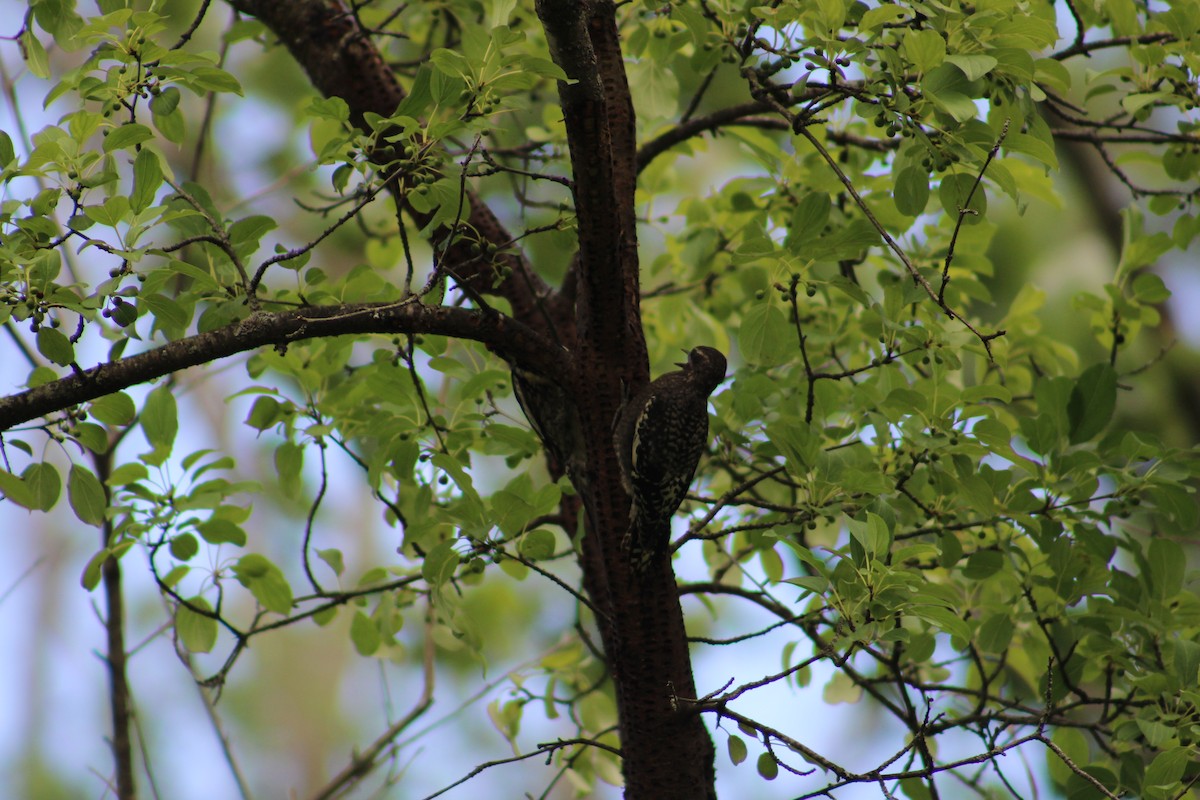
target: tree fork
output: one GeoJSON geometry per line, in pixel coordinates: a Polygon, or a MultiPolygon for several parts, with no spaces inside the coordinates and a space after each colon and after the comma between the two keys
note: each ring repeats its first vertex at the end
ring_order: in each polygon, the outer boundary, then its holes
{"type": "MultiPolygon", "coordinates": [[[[544,0],[536,5],[556,61],[576,83],[559,85],[571,152],[579,241],[575,318],[565,313],[572,298],[547,289],[522,257],[508,256],[515,275],[494,289],[511,302],[516,319],[561,343],[575,346],[569,359],[587,450],[587,474],[580,490],[587,502],[589,529],[581,553],[585,588],[608,618],[598,621],[615,680],[629,798],[713,797],[713,744],[699,716],[679,712],[675,697],[696,697],[683,618],[669,564],[636,581],[619,548],[628,518],[628,504],[611,444],[611,425],[623,396],[650,379],[638,304],[639,290],[634,191],[637,171],[633,108],[618,39],[614,5],[606,0],[584,3],[544,0]]],[[[231,4],[263,22],[278,35],[321,92],[342,97],[360,125],[367,111],[389,115],[405,96],[383,58],[340,0],[302,0],[298,5],[236,0],[231,4]]],[[[472,197],[469,224],[491,241],[505,245],[510,239],[486,205],[472,197]]]]}

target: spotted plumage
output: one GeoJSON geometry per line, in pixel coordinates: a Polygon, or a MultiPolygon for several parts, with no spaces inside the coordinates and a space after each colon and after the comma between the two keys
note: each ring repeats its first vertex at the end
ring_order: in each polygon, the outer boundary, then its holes
{"type": "Polygon", "coordinates": [[[580,426],[575,404],[566,386],[547,377],[510,362],[512,374],[514,394],[528,421],[546,448],[548,466],[555,477],[566,472],[578,487],[584,479],[584,471],[579,467],[582,454],[580,426]]]}
{"type": "Polygon", "coordinates": [[[624,484],[631,498],[631,520],[623,542],[636,571],[644,573],[655,557],[666,553],[670,537],[670,519],[685,497],[700,457],[708,442],[707,398],[725,376],[726,358],[714,348],[701,346],[690,351],[680,370],[664,374],[637,392],[623,407],[616,421],[614,440],[624,484]]]}

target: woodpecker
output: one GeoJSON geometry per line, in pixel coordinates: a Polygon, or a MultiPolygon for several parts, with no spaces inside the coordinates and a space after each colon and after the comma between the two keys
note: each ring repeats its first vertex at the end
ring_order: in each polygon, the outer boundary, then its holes
{"type": "Polygon", "coordinates": [[[631,519],[623,543],[636,572],[644,573],[657,555],[666,553],[670,537],[670,519],[685,497],[701,455],[708,442],[707,398],[724,378],[727,364],[725,356],[714,348],[702,346],[690,350],[686,363],[676,364],[682,369],[662,375],[628,399],[618,414],[614,428],[614,441],[624,485],[631,498],[631,519]]]}
{"type": "Polygon", "coordinates": [[[574,479],[578,470],[575,463],[581,451],[579,425],[574,403],[565,387],[547,377],[511,363],[514,394],[526,417],[546,448],[552,472],[565,470],[574,479]]]}

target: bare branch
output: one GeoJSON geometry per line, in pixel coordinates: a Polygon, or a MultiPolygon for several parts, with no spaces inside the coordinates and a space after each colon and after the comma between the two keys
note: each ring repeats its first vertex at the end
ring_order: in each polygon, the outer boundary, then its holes
{"type": "Polygon", "coordinates": [[[417,302],[406,302],[310,307],[275,313],[260,312],[221,328],[171,342],[161,347],[114,362],[101,363],[79,373],[0,399],[0,432],[54,412],[186,369],[266,346],[284,347],[306,339],[351,334],[436,333],[479,341],[519,356],[523,362],[561,381],[566,373],[565,355],[524,325],[506,316],[456,308],[427,306],[417,302]]]}

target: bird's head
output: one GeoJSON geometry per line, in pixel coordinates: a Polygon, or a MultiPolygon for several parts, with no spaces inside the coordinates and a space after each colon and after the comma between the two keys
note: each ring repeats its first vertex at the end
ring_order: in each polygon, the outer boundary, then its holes
{"type": "Polygon", "coordinates": [[[726,357],[719,351],[714,348],[706,346],[698,346],[688,352],[687,361],[676,365],[690,373],[694,379],[710,393],[725,377],[727,366],[726,357]]]}

